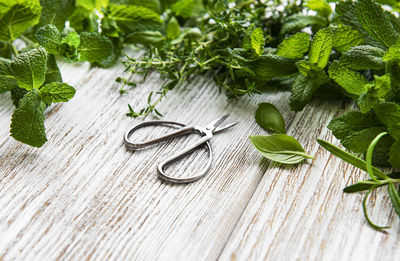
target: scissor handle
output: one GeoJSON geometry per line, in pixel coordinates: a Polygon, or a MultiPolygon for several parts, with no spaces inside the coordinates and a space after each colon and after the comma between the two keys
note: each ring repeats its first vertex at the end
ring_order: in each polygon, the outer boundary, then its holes
{"type": "Polygon", "coordinates": [[[208,135],[201,138],[201,139],[191,145],[190,145],[180,152],[176,154],[162,162],[158,166],[158,174],[159,178],[169,182],[181,184],[188,183],[195,181],[205,176],[209,169],[210,169],[213,157],[212,149],[209,140],[213,137],[208,135]],[[205,143],[207,145],[209,157],[207,164],[203,170],[199,173],[195,175],[188,177],[178,178],[180,177],[173,177],[165,174],[163,167],[177,160],[200,146],[205,143]]]}
{"type": "Polygon", "coordinates": [[[195,132],[195,127],[176,122],[168,121],[148,121],[136,125],[131,128],[125,133],[124,138],[124,142],[127,148],[130,149],[136,150],[144,148],[173,138],[188,134],[195,132]],[[129,137],[137,130],[143,127],[153,125],[173,125],[183,127],[176,131],[154,139],[147,141],[139,143],[132,142],[129,137]]]}

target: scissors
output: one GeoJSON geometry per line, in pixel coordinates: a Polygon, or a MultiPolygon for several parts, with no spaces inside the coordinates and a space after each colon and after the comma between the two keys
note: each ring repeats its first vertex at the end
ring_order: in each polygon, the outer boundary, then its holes
{"type": "Polygon", "coordinates": [[[149,121],[138,124],[129,129],[124,135],[124,142],[127,148],[133,150],[137,150],[181,136],[193,133],[198,133],[203,137],[181,151],[161,162],[158,166],[158,177],[168,182],[181,184],[186,183],[190,183],[199,179],[206,175],[211,166],[213,155],[210,140],[213,136],[215,134],[232,127],[239,122],[230,123],[224,126],[217,128],[229,115],[229,114],[218,118],[204,127],[200,127],[192,125],[188,125],[172,121],[164,121],[160,120],[154,121],[149,121]],[[206,166],[203,171],[193,176],[181,178],[168,175],[164,172],[164,166],[176,160],[200,147],[205,143],[208,151],[208,161],[206,166]],[[152,125],[160,125],[172,127],[178,127],[177,131],[168,134],[142,143],[136,143],[130,140],[131,135],[137,130],[143,127],[152,125]]]}

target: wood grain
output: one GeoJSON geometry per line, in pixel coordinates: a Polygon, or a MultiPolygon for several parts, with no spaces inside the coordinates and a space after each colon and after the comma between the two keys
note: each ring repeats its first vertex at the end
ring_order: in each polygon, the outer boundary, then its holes
{"type": "MultiPolygon", "coordinates": [[[[125,117],[128,102],[135,108],[146,106],[148,93],[159,89],[162,82],[155,74],[122,97],[118,91],[120,86],[113,81],[123,71],[121,64],[109,69],[90,68],[87,63],[72,65],[62,64],[63,79],[77,88],[77,95],[68,103],[53,106],[46,111],[47,143],[40,149],[32,148],[11,139],[8,127],[13,108],[8,95],[0,95],[0,121],[4,127],[0,131],[0,260],[187,260],[261,260],[339,259],[394,260],[399,257],[398,235],[399,227],[394,212],[387,221],[391,209],[387,199],[378,195],[373,197],[374,207],[371,214],[378,223],[391,223],[393,227],[388,234],[376,233],[365,224],[360,203],[361,194],[343,195],[342,188],[365,174],[351,168],[320,148],[315,141],[315,137],[334,140],[325,127],[331,118],[351,107],[339,103],[315,102],[302,113],[295,114],[289,110],[287,103],[289,93],[274,90],[262,95],[241,98],[237,102],[226,98],[207,76],[195,77],[191,82],[171,93],[158,109],[165,114],[164,119],[203,125],[224,114],[231,113],[230,120],[238,120],[239,124],[233,128],[215,136],[212,141],[215,157],[211,170],[205,178],[188,185],[173,185],[162,182],[156,176],[156,166],[163,158],[187,145],[195,137],[186,137],[141,151],[127,151],[122,142],[122,135],[127,128],[138,121],[125,117]],[[295,168],[279,166],[261,158],[248,141],[248,135],[265,133],[255,123],[253,115],[258,102],[272,102],[282,112],[290,134],[297,138],[316,159],[295,168]]],[[[204,152],[189,157],[171,167],[172,172],[188,173],[199,169],[205,161],[204,152]]],[[[142,132],[145,139],[162,134],[162,129],[142,132]]],[[[133,81],[142,82],[138,77],[132,77],[133,81]]]]}

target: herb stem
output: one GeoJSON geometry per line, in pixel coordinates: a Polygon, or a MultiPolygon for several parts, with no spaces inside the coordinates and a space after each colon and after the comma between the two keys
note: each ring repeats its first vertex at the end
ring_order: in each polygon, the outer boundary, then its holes
{"type": "Polygon", "coordinates": [[[16,47],[13,43],[10,43],[10,45],[15,56],[17,56],[19,53],[18,49],[16,47]]]}
{"type": "Polygon", "coordinates": [[[22,40],[28,45],[35,47],[39,45],[38,44],[31,40],[27,37],[23,35],[21,35],[20,38],[22,40]]]}

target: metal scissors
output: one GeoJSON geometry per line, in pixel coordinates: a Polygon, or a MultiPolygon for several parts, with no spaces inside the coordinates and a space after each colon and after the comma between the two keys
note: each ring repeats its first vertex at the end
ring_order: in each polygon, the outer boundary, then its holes
{"type": "Polygon", "coordinates": [[[197,180],[206,175],[211,166],[213,155],[210,140],[213,136],[215,134],[232,127],[239,122],[230,123],[224,126],[217,128],[229,115],[225,115],[213,121],[204,127],[200,127],[192,125],[188,125],[172,121],[163,121],[159,120],[155,121],[149,121],[138,124],[129,129],[124,135],[124,143],[128,149],[137,150],[181,136],[193,133],[198,133],[203,137],[181,151],[161,162],[158,166],[158,176],[163,180],[174,183],[189,183],[197,180]],[[181,178],[168,175],[164,172],[164,166],[178,159],[204,144],[206,144],[209,158],[206,166],[203,171],[193,176],[181,178]],[[131,135],[137,130],[143,127],[152,125],[162,125],[172,127],[179,127],[177,131],[168,134],[142,143],[136,143],[130,140],[131,135]]]}

